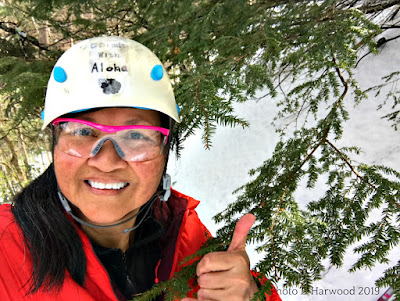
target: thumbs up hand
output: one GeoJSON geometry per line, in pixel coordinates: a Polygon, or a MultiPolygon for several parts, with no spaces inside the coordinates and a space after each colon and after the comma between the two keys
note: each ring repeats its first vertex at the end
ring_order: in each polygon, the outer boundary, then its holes
{"type": "MultiPolygon", "coordinates": [[[[249,258],[245,250],[247,235],[255,221],[255,216],[251,214],[246,214],[240,219],[236,225],[230,246],[226,252],[214,252],[206,254],[200,261],[197,266],[197,280],[200,287],[198,291],[198,300],[250,300],[254,294],[258,289],[250,272],[250,263],[249,258]]],[[[181,301],[192,301],[196,299],[185,298],[181,301]]]]}

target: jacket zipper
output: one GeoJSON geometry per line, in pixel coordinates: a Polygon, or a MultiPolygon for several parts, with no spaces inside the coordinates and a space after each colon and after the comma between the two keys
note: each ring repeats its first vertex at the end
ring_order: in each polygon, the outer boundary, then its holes
{"type": "Polygon", "coordinates": [[[125,273],[127,282],[128,282],[128,286],[132,288],[135,288],[135,286],[133,282],[131,280],[129,276],[128,270],[127,267],[127,257],[126,252],[123,252],[122,257],[124,268],[125,273]]]}

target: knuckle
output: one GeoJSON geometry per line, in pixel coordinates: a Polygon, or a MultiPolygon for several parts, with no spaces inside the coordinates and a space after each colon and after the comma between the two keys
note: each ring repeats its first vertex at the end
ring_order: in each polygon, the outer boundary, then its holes
{"type": "Polygon", "coordinates": [[[213,254],[214,253],[208,253],[204,255],[201,261],[202,261],[204,265],[207,265],[211,263],[212,262],[213,254]]]}
{"type": "Polygon", "coordinates": [[[197,280],[198,285],[201,287],[206,287],[208,282],[207,279],[207,274],[205,274],[200,276],[199,276],[197,280]]]}
{"type": "Polygon", "coordinates": [[[210,266],[211,266],[213,259],[212,260],[212,256],[213,258],[212,253],[208,253],[207,255],[206,253],[200,261],[198,265],[198,268],[202,269],[207,268],[210,266]]]}
{"type": "Polygon", "coordinates": [[[207,297],[206,291],[205,290],[200,288],[197,293],[197,296],[199,300],[206,299],[207,297]]]}

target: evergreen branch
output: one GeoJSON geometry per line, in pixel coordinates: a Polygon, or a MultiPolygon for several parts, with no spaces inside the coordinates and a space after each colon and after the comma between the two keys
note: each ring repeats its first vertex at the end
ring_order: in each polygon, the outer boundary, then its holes
{"type": "Polygon", "coordinates": [[[340,97],[336,102],[336,107],[340,106],[339,105],[343,100],[348,91],[349,87],[347,82],[344,78],[337,64],[335,57],[332,58],[332,59],[335,66],[335,69],[338,76],[344,87],[344,91],[342,93],[340,97]]]}
{"type": "MultiPolygon", "coordinates": [[[[384,37],[378,40],[377,43],[377,47],[381,47],[385,44],[389,42],[397,39],[400,38],[400,35],[387,39],[384,37]]],[[[361,60],[362,60],[370,54],[372,54],[372,51],[368,51],[368,52],[358,59],[358,60],[355,65],[355,67],[357,67],[361,60]]],[[[382,26],[381,28],[383,29],[400,28],[400,26],[396,26],[386,27],[382,26]]]]}
{"type": "MultiPolygon", "coordinates": [[[[335,147],[329,140],[326,140],[326,141],[335,151],[346,164],[351,170],[361,181],[363,180],[363,176],[362,176],[357,172],[353,166],[347,159],[340,150],[335,147]]],[[[393,198],[390,198],[388,199],[391,204],[394,205],[400,210],[400,204],[396,202],[393,198]]],[[[378,187],[368,181],[368,185],[376,191],[378,190],[378,187]]]]}
{"type": "MultiPolygon", "coordinates": [[[[343,215],[343,217],[340,222],[335,228],[335,230],[339,232],[343,225],[348,213],[350,212],[352,204],[353,204],[357,196],[357,191],[361,189],[361,184],[362,180],[361,178],[360,184],[354,193],[354,194],[350,202],[348,202],[346,210],[343,215]]],[[[334,240],[335,232],[336,231],[331,231],[328,236],[328,240],[331,242],[334,240]]],[[[352,187],[347,190],[346,195],[355,185],[355,183],[353,183],[352,187]]],[[[329,269],[331,269],[335,264],[333,263],[332,262],[329,269]]]]}
{"type": "Polygon", "coordinates": [[[8,5],[14,9],[18,10],[27,16],[29,15],[28,11],[26,11],[19,6],[18,6],[13,3],[7,3],[8,5]]]}
{"type": "Polygon", "coordinates": [[[270,230],[272,232],[273,229],[278,215],[281,210],[281,207],[283,203],[284,198],[288,191],[290,182],[297,173],[304,165],[304,164],[308,162],[315,152],[326,140],[326,138],[329,132],[329,128],[328,128],[319,142],[313,149],[296,169],[289,177],[285,186],[285,190],[281,197],[279,205],[274,217],[270,230]]]}
{"type": "Polygon", "coordinates": [[[374,235],[371,242],[366,243],[354,249],[354,252],[360,253],[364,253],[358,261],[352,265],[352,267],[348,270],[351,272],[355,272],[356,270],[366,266],[368,267],[373,264],[373,261],[381,260],[384,259],[384,254],[378,255],[380,252],[379,247],[383,248],[382,247],[380,239],[382,236],[384,230],[384,226],[388,224],[389,215],[389,211],[386,211],[385,215],[379,223],[378,229],[375,229],[377,225],[373,225],[373,231],[374,235]],[[371,253],[374,252],[374,254],[371,253]]]}
{"type": "MultiPolygon", "coordinates": [[[[297,123],[296,124],[296,130],[298,127],[298,120],[300,119],[300,115],[307,110],[306,115],[304,119],[306,123],[307,118],[312,111],[312,106],[311,101],[308,100],[303,98],[300,107],[292,114],[287,117],[287,119],[293,119],[288,121],[288,122],[283,129],[283,130],[289,127],[289,125],[293,122],[297,123]]],[[[281,83],[279,83],[279,87],[287,103],[291,103],[289,98],[284,91],[281,85],[281,83]]],[[[311,84],[304,94],[309,95],[314,88],[311,84]]],[[[321,79],[327,75],[328,71],[329,71],[327,67],[320,76],[319,79],[321,79]]],[[[289,93],[290,95],[293,91],[293,90],[289,93]]]]}
{"type": "Polygon", "coordinates": [[[386,9],[390,8],[399,4],[398,0],[394,0],[390,1],[378,1],[378,3],[373,3],[367,2],[367,4],[363,5],[357,9],[359,9],[359,10],[366,14],[376,13],[377,12],[381,12],[386,9]]]}
{"type": "MultiPolygon", "coordinates": [[[[289,186],[292,180],[299,170],[309,161],[320,146],[327,142],[327,137],[331,128],[332,124],[329,124],[326,128],[319,142],[316,144],[312,150],[296,169],[296,170],[291,173],[287,181],[285,186],[285,190],[280,199],[279,204],[274,216],[273,220],[269,229],[270,233],[271,243],[273,255],[275,251],[273,247],[274,243],[274,239],[273,230],[277,220],[278,216],[282,209],[281,209],[286,195],[289,190],[289,186]]],[[[335,58],[332,58],[335,65],[335,69],[338,76],[344,87],[343,91],[339,98],[335,101],[334,106],[335,110],[343,100],[349,89],[348,84],[341,73],[341,72],[337,65],[335,58]]],[[[276,263],[274,260],[275,274],[277,277],[276,267],[276,263]]],[[[259,207],[263,208],[263,201],[259,207]]],[[[329,115],[324,119],[327,120],[327,119],[329,115]]],[[[274,259],[275,261],[275,256],[274,254],[274,259]]]]}
{"type": "Polygon", "coordinates": [[[71,32],[69,36],[58,40],[51,44],[49,44],[49,48],[50,47],[54,46],[62,42],[72,38],[78,34],[82,32],[84,32],[88,29],[85,27],[83,27],[79,29],[74,32],[71,32]]]}
{"type": "Polygon", "coordinates": [[[26,34],[21,34],[17,29],[8,27],[5,24],[5,22],[0,22],[0,29],[2,29],[7,32],[15,36],[17,36],[24,40],[38,47],[39,49],[47,51],[49,50],[48,48],[39,43],[37,39],[33,37],[26,34]]]}
{"type": "Polygon", "coordinates": [[[11,127],[1,136],[0,135],[0,140],[6,139],[9,134],[14,130],[15,130],[19,127],[23,120],[24,119],[21,119],[11,127]]]}
{"type": "MultiPolygon", "coordinates": [[[[319,147],[326,142],[328,142],[327,137],[329,133],[330,128],[330,124],[325,130],[324,134],[319,142],[298,167],[289,177],[287,182],[285,190],[282,196],[272,224],[270,228],[271,232],[273,228],[278,214],[283,203],[284,196],[285,196],[288,190],[289,186],[290,183],[292,179],[296,174],[312,156],[319,147]]],[[[347,93],[348,89],[348,85],[340,71],[340,70],[337,66],[335,58],[333,58],[333,60],[335,64],[335,69],[341,81],[344,86],[344,90],[339,98],[335,103],[335,107],[338,107],[339,105],[342,101],[347,93]]],[[[262,204],[259,206],[263,207],[262,204]]],[[[339,152],[341,155],[340,151],[339,152]]]]}
{"type": "Polygon", "coordinates": [[[219,58],[219,59],[212,62],[216,64],[219,63],[226,61],[230,61],[233,60],[234,62],[238,62],[242,60],[243,59],[248,57],[248,55],[242,55],[238,57],[237,56],[227,57],[228,58],[220,57],[219,58]]]}
{"type": "Polygon", "coordinates": [[[199,77],[201,78],[197,81],[195,94],[195,98],[199,104],[200,108],[203,110],[205,117],[206,126],[205,135],[206,147],[208,150],[211,146],[209,136],[210,138],[210,131],[211,133],[209,121],[209,116],[208,112],[205,108],[200,99],[199,94],[199,88],[201,81],[202,77],[199,77]]]}
{"type": "MultiPolygon", "coordinates": [[[[397,36],[387,39],[386,38],[383,40],[381,45],[382,45],[386,43],[397,39],[400,38],[400,35],[397,35],[397,36]]],[[[400,28],[400,26],[397,27],[400,28]]]]}
{"type": "Polygon", "coordinates": [[[383,30],[390,29],[396,29],[400,28],[400,25],[391,25],[389,26],[381,26],[381,29],[385,29],[383,30]]]}
{"type": "Polygon", "coordinates": [[[327,144],[332,147],[335,151],[346,164],[351,170],[361,181],[363,180],[363,176],[362,176],[357,172],[353,166],[343,154],[339,149],[328,140],[326,140],[327,144]]]}
{"type": "Polygon", "coordinates": [[[124,12],[123,16],[121,17],[116,17],[118,21],[118,22],[115,27],[117,27],[118,28],[121,23],[126,21],[125,19],[128,14],[130,11],[130,9],[123,9],[125,10],[121,10],[120,12],[124,12]]]}
{"type": "MultiPolygon", "coordinates": [[[[276,257],[275,249],[273,248],[274,244],[274,239],[273,230],[277,220],[279,213],[284,209],[281,209],[284,201],[285,196],[289,190],[289,186],[293,178],[302,167],[308,162],[315,152],[326,140],[330,127],[328,127],[325,132],[323,136],[319,142],[313,149],[296,169],[289,177],[285,186],[285,190],[280,199],[279,203],[278,208],[275,213],[274,218],[271,225],[269,229],[270,233],[271,243],[274,260],[275,276],[275,277],[279,277],[277,275],[277,267],[275,259],[276,257]]],[[[260,205],[259,207],[263,207],[264,200],[260,205]]]]}
{"type": "MultiPolygon", "coordinates": [[[[276,75],[278,76],[278,82],[274,88],[275,91],[278,87],[280,87],[282,92],[283,92],[285,100],[286,99],[288,99],[283,90],[281,87],[282,83],[283,83],[291,76],[293,72],[291,71],[287,72],[284,78],[282,79],[281,80],[281,75],[285,73],[283,72],[287,69],[286,68],[290,67],[290,65],[291,64],[287,63],[282,67],[282,69],[278,71],[276,75]]],[[[271,95],[271,92],[269,92],[257,98],[256,99],[257,102],[261,100],[266,97],[271,95]]],[[[292,69],[297,69],[295,68],[299,66],[293,66],[292,69]]]]}

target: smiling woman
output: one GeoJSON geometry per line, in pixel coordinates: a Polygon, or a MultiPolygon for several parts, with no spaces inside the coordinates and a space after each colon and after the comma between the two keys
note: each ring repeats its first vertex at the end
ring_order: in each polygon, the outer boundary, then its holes
{"type": "MultiPolygon", "coordinates": [[[[13,206],[3,205],[0,209],[0,300],[126,300],[142,293],[160,281],[170,279],[179,268],[179,262],[199,249],[209,234],[195,212],[198,201],[171,189],[171,179],[166,172],[170,141],[169,136],[175,123],[180,121],[170,81],[157,57],[149,49],[138,43],[121,37],[99,37],[80,42],[65,52],[57,62],[48,83],[42,127],[49,127],[53,134],[53,162],[48,169],[28,186],[15,198],[13,206]]],[[[199,287],[187,294],[190,298],[196,290],[200,300],[249,300],[258,289],[249,269],[249,260],[245,251],[246,237],[255,217],[247,215],[239,222],[228,251],[208,254],[198,264],[197,274],[199,287]]],[[[266,300],[280,300],[275,290],[266,300]]]]}
{"type": "MultiPolygon", "coordinates": [[[[85,135],[75,134],[71,135],[67,133],[69,126],[64,123],[63,130],[59,130],[56,138],[57,144],[54,150],[54,167],[57,179],[63,179],[58,181],[60,189],[64,195],[75,207],[79,208],[81,217],[85,221],[101,225],[107,225],[120,222],[137,212],[152,196],[157,189],[165,168],[166,152],[161,152],[162,145],[161,132],[156,145],[147,142],[145,147],[140,139],[128,139],[133,141],[126,142],[126,129],[121,130],[123,139],[119,139],[117,132],[110,135],[106,133],[94,134],[91,138],[86,131],[91,130],[85,124],[85,135]],[[133,157],[125,154],[135,152],[133,158],[137,158],[141,153],[148,153],[147,148],[155,155],[141,161],[124,161],[133,157]],[[70,155],[71,149],[75,149],[83,154],[91,154],[90,150],[94,149],[101,143],[101,148],[88,158],[70,155]],[[86,147],[88,152],[81,151],[82,147],[86,147]],[[124,154],[122,159],[117,149],[124,154]],[[156,147],[156,152],[152,151],[152,147],[156,147]],[[113,190],[114,184],[118,188],[113,190]]],[[[156,127],[160,125],[159,112],[129,108],[107,108],[90,112],[78,113],[77,118],[85,120],[92,120],[98,124],[109,126],[121,126],[127,124],[131,119],[143,126],[152,126],[156,127]]],[[[122,228],[132,228],[135,221],[134,219],[119,226],[122,228]]],[[[116,235],[122,234],[122,230],[115,226],[116,235]]],[[[72,126],[76,127],[77,122],[72,126]]],[[[127,246],[121,249],[126,250],[127,246]]]]}

